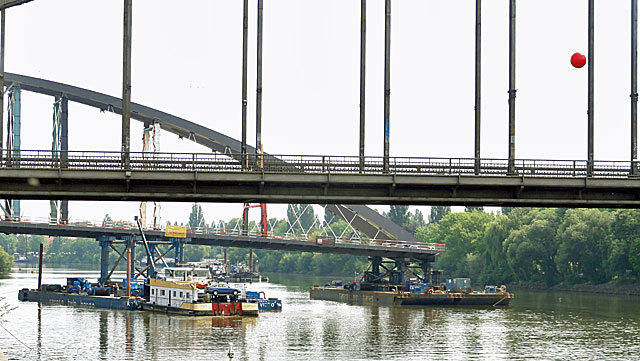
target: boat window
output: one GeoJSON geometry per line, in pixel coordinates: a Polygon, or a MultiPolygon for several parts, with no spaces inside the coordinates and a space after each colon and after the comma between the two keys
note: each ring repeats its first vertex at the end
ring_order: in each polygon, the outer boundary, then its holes
{"type": "Polygon", "coordinates": [[[180,292],[179,297],[183,298],[181,297],[183,297],[183,292],[180,292]]]}
{"type": "Polygon", "coordinates": [[[176,291],[173,291],[173,297],[177,296],[176,295],[176,291]]]}
{"type": "Polygon", "coordinates": [[[186,293],[186,298],[189,299],[190,298],[190,294],[188,293],[186,293]]]}
{"type": "Polygon", "coordinates": [[[161,295],[164,296],[165,294],[165,290],[161,290],[161,295]]]}
{"type": "Polygon", "coordinates": [[[152,295],[156,294],[155,293],[155,289],[152,289],[151,292],[152,295]]]}

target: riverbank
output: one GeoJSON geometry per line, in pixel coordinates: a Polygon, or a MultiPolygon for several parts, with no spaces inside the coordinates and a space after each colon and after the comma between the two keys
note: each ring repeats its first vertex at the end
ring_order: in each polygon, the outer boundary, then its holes
{"type": "Polygon", "coordinates": [[[585,293],[606,294],[632,296],[640,296],[640,284],[636,283],[626,284],[616,284],[612,283],[598,284],[587,283],[579,284],[565,284],[563,283],[552,286],[548,286],[543,282],[530,282],[532,283],[512,284],[508,284],[508,289],[513,291],[522,290],[534,290],[551,291],[572,292],[585,293]]]}

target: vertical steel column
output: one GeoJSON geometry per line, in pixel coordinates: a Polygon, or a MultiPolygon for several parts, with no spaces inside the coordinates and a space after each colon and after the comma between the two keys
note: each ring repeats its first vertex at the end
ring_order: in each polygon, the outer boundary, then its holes
{"type": "Polygon", "coordinates": [[[43,263],[43,245],[44,244],[40,243],[39,248],[39,259],[38,278],[38,290],[42,292],[42,283],[43,263]]]}
{"type": "Polygon", "coordinates": [[[631,96],[631,166],[631,175],[638,175],[638,166],[637,161],[638,157],[637,136],[637,107],[638,103],[637,80],[638,60],[637,62],[638,48],[638,13],[637,0],[631,0],[631,96]]]}
{"type": "Polygon", "coordinates": [[[372,272],[374,276],[378,277],[380,274],[380,266],[382,263],[382,258],[377,256],[373,256],[375,257],[371,257],[370,260],[372,264],[372,272]]]}
{"type": "Polygon", "coordinates": [[[476,12],[475,53],[475,105],[474,109],[475,113],[475,167],[474,165],[475,174],[479,174],[481,165],[480,163],[481,155],[481,0],[476,0],[476,12]]]}
{"type": "Polygon", "coordinates": [[[383,171],[388,172],[389,168],[390,124],[390,77],[391,33],[391,0],[385,0],[385,66],[384,85],[385,89],[384,96],[384,136],[383,171]]]}
{"type": "MultiPolygon", "coordinates": [[[[249,222],[248,218],[249,214],[249,205],[248,203],[244,203],[243,211],[242,224],[242,235],[247,237],[248,233],[248,226],[249,222]]],[[[249,261],[249,265],[250,271],[253,271],[253,249],[250,249],[249,261]]]]}
{"type": "Polygon", "coordinates": [[[100,262],[101,266],[100,271],[100,282],[103,286],[108,280],[109,270],[109,263],[110,247],[111,241],[105,236],[100,236],[98,239],[101,250],[101,257],[100,262]]]}
{"type": "Polygon", "coordinates": [[[122,90],[123,94],[122,99],[122,162],[125,169],[130,169],[130,123],[131,101],[131,48],[132,26],[132,0],[124,0],[124,19],[123,42],[123,77],[122,90]]]}
{"type": "Polygon", "coordinates": [[[126,249],[127,264],[126,285],[126,291],[127,297],[131,297],[131,278],[132,272],[131,267],[132,269],[131,247],[130,249],[128,245],[126,249]]]}
{"type": "Polygon", "coordinates": [[[509,13],[509,94],[509,138],[508,161],[508,174],[515,174],[515,113],[516,83],[516,0],[510,0],[509,13]]]}
{"type": "MultiPolygon", "coordinates": [[[[55,167],[61,167],[60,160],[60,154],[61,142],[60,138],[61,128],[60,122],[61,114],[61,109],[60,98],[56,96],[53,106],[52,129],[52,165],[55,167]]],[[[50,213],[49,222],[58,224],[60,217],[60,200],[50,200],[50,213]]]]}
{"type": "Polygon", "coordinates": [[[405,284],[405,273],[407,269],[407,264],[406,260],[400,259],[396,259],[395,262],[396,273],[397,277],[395,281],[397,281],[395,283],[400,285],[405,284]]]}
{"type": "MultiPolygon", "coordinates": [[[[21,89],[18,84],[14,84],[9,95],[10,110],[8,124],[7,156],[13,159],[11,166],[16,167],[20,166],[21,132],[21,89]]],[[[7,200],[7,208],[10,209],[10,216],[16,219],[20,219],[20,200],[14,200],[7,200]]]]}
{"type": "Polygon", "coordinates": [[[4,99],[4,73],[5,33],[5,9],[2,8],[0,18],[1,23],[0,26],[0,164],[3,159],[3,147],[4,149],[3,140],[3,121],[4,99]]]}
{"type": "Polygon", "coordinates": [[[588,134],[587,175],[591,176],[593,172],[594,150],[594,0],[588,0],[588,134]]]}
{"type": "MultiPolygon", "coordinates": [[[[69,148],[68,143],[68,100],[67,96],[63,96],[61,100],[61,132],[60,137],[61,143],[61,151],[60,156],[61,168],[68,168],[68,152],[69,148]]],[[[67,224],[69,216],[68,204],[68,200],[61,200],[60,208],[61,210],[60,220],[62,224],[67,224]]]]}
{"type": "Polygon", "coordinates": [[[262,148],[261,131],[262,126],[261,122],[262,112],[262,53],[263,31],[263,0],[258,0],[257,38],[257,71],[256,104],[256,166],[261,167],[262,148]]]}
{"type": "Polygon", "coordinates": [[[178,265],[184,261],[184,243],[187,239],[177,239],[174,241],[175,247],[175,258],[174,265],[178,265]]]}
{"type": "Polygon", "coordinates": [[[242,169],[246,170],[248,168],[247,145],[247,107],[248,103],[247,96],[247,74],[248,52],[248,0],[244,0],[243,5],[243,54],[242,77],[242,132],[241,155],[241,161],[242,169]]]}
{"type": "Polygon", "coordinates": [[[366,69],[366,0],[361,0],[361,30],[360,63],[360,141],[359,145],[360,167],[360,172],[364,171],[365,141],[365,103],[366,95],[365,97],[366,69]]]}
{"type": "Polygon", "coordinates": [[[132,275],[135,275],[135,270],[136,250],[136,241],[135,237],[132,237],[130,241],[129,247],[131,255],[131,265],[130,270],[132,275]]]}

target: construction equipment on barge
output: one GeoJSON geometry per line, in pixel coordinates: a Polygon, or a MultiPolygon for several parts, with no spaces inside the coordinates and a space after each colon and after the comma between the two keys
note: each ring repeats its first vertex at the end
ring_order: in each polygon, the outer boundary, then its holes
{"type": "Polygon", "coordinates": [[[483,291],[472,291],[469,278],[456,278],[441,282],[442,272],[431,268],[432,262],[421,262],[422,275],[414,271],[407,261],[391,261],[385,262],[379,257],[370,257],[371,265],[369,270],[365,271],[361,279],[344,285],[339,280],[323,286],[313,286],[310,290],[310,298],[313,299],[370,305],[406,306],[427,305],[450,306],[507,306],[514,297],[512,293],[506,292],[506,287],[486,286],[483,291]],[[407,274],[412,275],[409,280],[407,274]]]}

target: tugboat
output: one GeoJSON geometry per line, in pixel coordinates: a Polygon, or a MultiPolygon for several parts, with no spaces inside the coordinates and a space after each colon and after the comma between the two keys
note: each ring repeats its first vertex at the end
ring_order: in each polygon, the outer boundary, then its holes
{"type": "Polygon", "coordinates": [[[258,304],[244,301],[240,299],[241,290],[221,285],[206,285],[193,282],[169,281],[150,278],[145,285],[144,296],[145,302],[141,302],[141,310],[180,314],[184,315],[207,316],[258,316],[258,304]]]}
{"type": "Polygon", "coordinates": [[[248,291],[246,295],[247,302],[254,303],[258,304],[259,311],[282,311],[282,301],[277,298],[266,298],[264,291],[257,292],[253,291],[248,291]]]}

